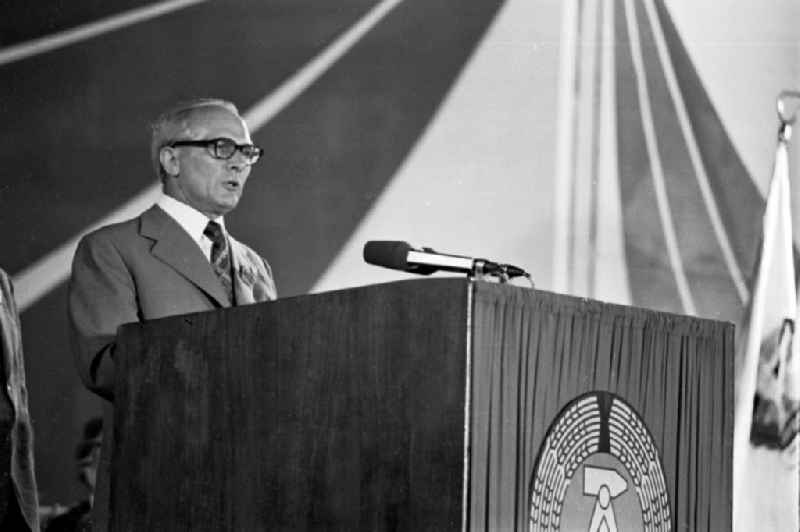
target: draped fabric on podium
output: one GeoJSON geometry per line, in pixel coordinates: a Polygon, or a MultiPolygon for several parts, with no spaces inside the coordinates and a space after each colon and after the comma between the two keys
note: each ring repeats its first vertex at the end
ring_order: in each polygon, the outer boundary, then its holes
{"type": "MultiPolygon", "coordinates": [[[[663,314],[541,292],[490,289],[477,283],[474,298],[474,323],[484,325],[474,329],[473,361],[470,511],[469,520],[471,529],[528,530],[531,474],[549,424],[570,401],[589,390],[603,390],[620,396],[641,416],[661,456],[672,516],[673,530],[721,530],[730,520],[730,486],[733,421],[731,413],[732,389],[723,387],[732,377],[730,354],[733,347],[733,327],[727,323],[663,314]],[[706,515],[696,515],[699,509],[707,509],[706,515]]],[[[585,528],[592,507],[581,512],[585,528]]]]}

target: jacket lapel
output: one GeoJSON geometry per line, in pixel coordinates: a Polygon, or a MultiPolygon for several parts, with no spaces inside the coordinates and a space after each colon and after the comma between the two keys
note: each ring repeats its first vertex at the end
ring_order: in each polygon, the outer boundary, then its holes
{"type": "Polygon", "coordinates": [[[237,241],[229,235],[233,264],[233,281],[236,304],[241,305],[262,302],[276,299],[277,293],[272,277],[262,259],[246,246],[237,241]]]}
{"type": "Polygon", "coordinates": [[[153,206],[141,215],[141,222],[140,231],[142,235],[155,241],[152,251],[153,255],[163,262],[171,267],[202,290],[223,307],[230,307],[231,303],[221,283],[197,244],[178,223],[157,206],[153,206]]]}
{"type": "Polygon", "coordinates": [[[237,305],[242,305],[256,302],[253,294],[253,290],[257,275],[257,271],[243,251],[242,247],[236,240],[229,236],[229,240],[233,265],[233,283],[235,296],[237,305]]]}

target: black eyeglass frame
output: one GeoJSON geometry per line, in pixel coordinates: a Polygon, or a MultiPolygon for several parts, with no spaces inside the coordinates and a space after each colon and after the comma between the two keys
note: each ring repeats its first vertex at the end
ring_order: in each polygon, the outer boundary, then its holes
{"type": "Polygon", "coordinates": [[[206,147],[213,158],[224,160],[231,159],[237,151],[243,154],[250,164],[253,164],[259,160],[264,152],[263,148],[258,147],[253,144],[238,144],[232,139],[225,137],[200,140],[180,140],[171,142],[167,146],[172,148],[184,146],[201,147],[206,147]],[[226,157],[224,150],[227,147],[230,151],[226,157]]]}

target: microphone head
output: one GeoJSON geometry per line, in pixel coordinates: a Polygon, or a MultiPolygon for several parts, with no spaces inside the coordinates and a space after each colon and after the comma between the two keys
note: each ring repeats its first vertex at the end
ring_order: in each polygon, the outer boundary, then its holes
{"type": "Polygon", "coordinates": [[[412,246],[406,242],[402,241],[369,241],[364,245],[363,252],[364,261],[370,264],[405,271],[409,271],[409,265],[407,261],[408,252],[413,250],[412,246]]]}

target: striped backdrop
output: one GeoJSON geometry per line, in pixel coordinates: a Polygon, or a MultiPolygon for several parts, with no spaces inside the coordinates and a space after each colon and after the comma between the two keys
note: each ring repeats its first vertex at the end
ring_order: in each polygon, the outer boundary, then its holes
{"type": "MultiPolygon", "coordinates": [[[[752,78],[745,100],[766,111],[738,116],[714,73],[713,45],[705,46],[682,1],[628,0],[343,0],[331,3],[311,0],[144,0],[49,2],[6,1],[0,23],[0,132],[0,227],[9,228],[0,253],[0,266],[12,274],[21,310],[42,503],[70,503],[80,496],[71,457],[84,422],[100,409],[96,399],[83,391],[73,369],[66,336],[65,284],[76,239],[95,226],[136,215],[150,205],[159,190],[148,159],[148,121],[177,100],[201,96],[219,96],[237,102],[265,155],[250,177],[244,199],[226,221],[233,234],[264,254],[273,266],[281,295],[288,296],[402,278],[406,275],[364,265],[360,247],[369,239],[405,240],[446,252],[483,256],[525,267],[541,288],[657,309],[736,320],[746,299],[759,231],[770,154],[757,149],[772,130],[773,87],[800,73],[784,53],[787,43],[762,39],[767,29],[752,29],[764,49],[730,65],[732,79],[752,78]],[[760,61],[774,51],[778,58],[761,72],[760,61]],[[748,138],[742,120],[758,133],[748,138]]],[[[763,16],[770,29],[800,28],[800,12],[790,1],[776,0],[776,8],[763,16]]],[[[692,6],[726,40],[735,24],[719,25],[710,0],[692,6]]],[[[734,6],[747,6],[746,0],[724,0],[734,6]]]]}

